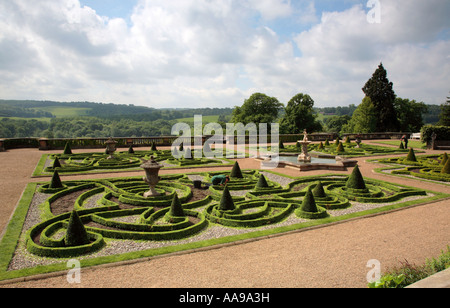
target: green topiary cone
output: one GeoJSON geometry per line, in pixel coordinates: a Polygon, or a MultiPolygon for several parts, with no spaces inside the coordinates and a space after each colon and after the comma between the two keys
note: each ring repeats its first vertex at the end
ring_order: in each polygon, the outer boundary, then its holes
{"type": "Polygon", "coordinates": [[[318,197],[322,198],[327,197],[327,196],[323,188],[321,181],[318,182],[318,183],[312,191],[314,196],[314,197],[318,197]]]}
{"type": "Polygon", "coordinates": [[[69,143],[66,143],[64,151],[64,154],[68,155],[72,154],[71,148],[69,143]]]}
{"type": "Polygon", "coordinates": [[[219,207],[220,210],[225,211],[234,210],[235,208],[235,206],[231,195],[229,191],[227,186],[225,186],[220,202],[219,207]]]}
{"type": "Polygon", "coordinates": [[[85,245],[90,243],[87,232],[79,216],[78,215],[77,211],[73,210],[70,217],[65,238],[65,246],[78,246],[85,245]]]}
{"type": "Polygon", "coordinates": [[[243,178],[243,175],[239,165],[237,161],[236,161],[231,171],[230,176],[230,177],[235,178],[243,178]]]}
{"type": "Polygon", "coordinates": [[[156,145],[153,141],[152,143],[151,147],[151,151],[157,151],[156,145]]]}
{"type": "Polygon", "coordinates": [[[443,156],[443,158],[441,162],[440,161],[440,165],[446,166],[445,165],[448,159],[448,157],[447,153],[444,153],[443,156]]]}
{"type": "Polygon", "coordinates": [[[262,173],[259,178],[258,182],[256,186],[258,188],[265,188],[269,187],[269,186],[264,175],[262,173]]]}
{"type": "Polygon", "coordinates": [[[324,144],[325,146],[329,146],[330,144],[328,139],[326,139],[324,144]]]}
{"type": "Polygon", "coordinates": [[[135,153],[133,148],[132,145],[130,145],[128,151],[129,154],[134,154],[135,153]]]}
{"type": "Polygon", "coordinates": [[[53,170],[54,169],[60,167],[62,167],[60,162],[58,158],[59,157],[55,157],[55,159],[52,165],[53,170]]]}
{"type": "Polygon", "coordinates": [[[301,209],[302,211],[307,212],[313,213],[318,212],[318,209],[315,201],[314,196],[311,190],[311,188],[308,188],[308,190],[302,202],[301,209]]]}
{"type": "Polygon", "coordinates": [[[285,148],[283,143],[280,139],[279,144],[279,149],[284,149],[285,148]]]}
{"type": "Polygon", "coordinates": [[[321,141],[318,147],[319,150],[323,149],[324,147],[323,143],[321,141]]]}
{"type": "Polygon", "coordinates": [[[399,149],[404,149],[404,146],[402,141],[401,140],[399,147],[399,149]]]}
{"type": "Polygon", "coordinates": [[[336,151],[339,152],[345,152],[345,150],[342,143],[340,141],[336,151]]]}
{"type": "Polygon", "coordinates": [[[406,158],[407,161],[417,162],[417,161],[413,148],[410,148],[409,152],[406,158]]]}
{"type": "Polygon", "coordinates": [[[351,141],[349,136],[347,136],[345,140],[346,145],[347,144],[351,144],[351,141]]]}
{"type": "Polygon", "coordinates": [[[63,186],[59,176],[58,172],[55,170],[52,177],[49,187],[50,188],[62,188],[63,186]]]}
{"type": "Polygon", "coordinates": [[[450,174],[450,159],[447,159],[446,163],[442,169],[441,172],[443,174],[450,174]]]}
{"type": "Polygon", "coordinates": [[[357,164],[348,179],[346,183],[346,187],[348,188],[355,189],[366,189],[366,187],[365,182],[359,169],[358,165],[357,164]]]}
{"type": "Polygon", "coordinates": [[[185,215],[182,205],[179,199],[177,194],[175,193],[172,201],[169,213],[170,216],[179,217],[184,217],[185,215]]]}

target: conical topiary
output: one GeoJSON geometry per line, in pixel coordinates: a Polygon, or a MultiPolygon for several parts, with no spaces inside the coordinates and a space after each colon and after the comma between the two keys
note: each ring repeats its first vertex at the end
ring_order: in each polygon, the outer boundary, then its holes
{"type": "Polygon", "coordinates": [[[133,148],[132,145],[130,145],[128,151],[129,154],[134,154],[135,153],[133,148]]]}
{"type": "Polygon", "coordinates": [[[180,155],[176,147],[173,147],[172,150],[172,156],[175,158],[179,158],[180,155]]]}
{"type": "Polygon", "coordinates": [[[404,149],[404,146],[402,141],[401,140],[399,147],[399,149],[404,149]]]}
{"type": "Polygon", "coordinates": [[[65,238],[65,246],[78,246],[85,245],[90,243],[87,232],[79,216],[78,215],[77,211],[73,210],[70,217],[65,238]]]}
{"type": "Polygon", "coordinates": [[[60,162],[58,158],[59,157],[55,157],[55,159],[52,165],[53,170],[54,169],[60,167],[62,167],[60,162]]]}
{"type": "Polygon", "coordinates": [[[318,209],[315,201],[314,196],[312,192],[310,186],[302,202],[301,209],[302,211],[307,212],[314,213],[318,212],[318,209]]]}
{"type": "Polygon", "coordinates": [[[152,141],[151,147],[151,151],[157,151],[156,144],[153,142],[152,141]]]}
{"type": "Polygon", "coordinates": [[[405,160],[408,161],[417,162],[417,161],[413,148],[410,148],[409,152],[405,160]]]}
{"type": "Polygon", "coordinates": [[[169,213],[170,216],[179,217],[184,217],[185,215],[185,214],[180,201],[177,194],[175,193],[173,198],[172,201],[169,213]]]}
{"type": "Polygon", "coordinates": [[[334,145],[338,146],[340,142],[341,139],[338,137],[337,137],[334,143],[334,145]]]}
{"type": "Polygon", "coordinates": [[[446,163],[442,169],[441,172],[443,174],[450,174],[450,159],[447,159],[446,163]]]}
{"type": "Polygon", "coordinates": [[[321,141],[318,147],[319,150],[323,149],[324,147],[323,143],[321,141]]]}
{"type": "Polygon", "coordinates": [[[346,183],[346,187],[348,188],[355,189],[366,189],[366,187],[365,182],[359,169],[358,165],[357,164],[348,179],[346,183]]]}
{"type": "Polygon", "coordinates": [[[235,210],[235,206],[231,195],[229,191],[227,186],[226,185],[223,191],[219,206],[219,209],[223,211],[235,210]]]}
{"type": "Polygon", "coordinates": [[[441,159],[440,165],[446,166],[445,165],[448,159],[448,157],[447,153],[444,153],[443,156],[442,161],[441,159]]]}
{"type": "Polygon", "coordinates": [[[64,154],[67,155],[73,154],[72,153],[71,148],[69,143],[66,143],[64,150],[64,154]]]}
{"type": "Polygon", "coordinates": [[[230,174],[230,177],[235,178],[243,178],[243,175],[239,165],[237,161],[236,160],[235,164],[234,164],[230,174]]]}
{"type": "Polygon", "coordinates": [[[339,143],[336,150],[338,152],[345,152],[345,150],[342,143],[340,141],[339,143]]]}
{"type": "Polygon", "coordinates": [[[256,187],[259,188],[265,188],[269,187],[269,186],[264,175],[262,174],[261,174],[257,183],[256,187]]]}
{"type": "Polygon", "coordinates": [[[350,144],[351,142],[350,138],[348,135],[345,140],[346,145],[347,144],[350,144]]]}
{"type": "Polygon", "coordinates": [[[182,152],[184,151],[184,147],[182,142],[179,147],[179,151],[182,152]]]}
{"type": "Polygon", "coordinates": [[[328,139],[326,139],[324,144],[325,146],[329,146],[330,144],[328,139]]]}
{"type": "Polygon", "coordinates": [[[52,189],[58,188],[62,188],[63,186],[63,185],[60,179],[58,172],[55,170],[54,172],[50,183],[49,188],[54,188],[52,189]]]}
{"type": "Polygon", "coordinates": [[[280,139],[279,144],[279,149],[284,149],[285,148],[283,143],[280,139]]]}
{"type": "Polygon", "coordinates": [[[327,197],[326,193],[325,192],[322,184],[320,180],[312,191],[312,192],[315,198],[316,197],[322,198],[327,197]]]}

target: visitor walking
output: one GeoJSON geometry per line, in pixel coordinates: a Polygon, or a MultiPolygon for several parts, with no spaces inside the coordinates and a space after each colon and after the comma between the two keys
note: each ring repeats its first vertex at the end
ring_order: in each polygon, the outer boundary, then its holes
{"type": "Polygon", "coordinates": [[[404,143],[404,148],[406,149],[408,146],[408,139],[406,135],[403,135],[401,139],[404,143]]]}

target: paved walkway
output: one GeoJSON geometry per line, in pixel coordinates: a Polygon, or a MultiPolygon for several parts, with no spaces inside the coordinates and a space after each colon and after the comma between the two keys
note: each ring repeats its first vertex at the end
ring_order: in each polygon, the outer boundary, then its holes
{"type": "MultiPolygon", "coordinates": [[[[368,260],[376,259],[381,262],[382,271],[406,259],[411,263],[421,264],[428,258],[438,256],[450,243],[450,200],[414,207],[386,214],[349,221],[324,227],[320,227],[237,245],[229,245],[214,249],[140,261],[133,264],[118,265],[111,267],[99,267],[83,269],[81,284],[68,284],[65,275],[5,285],[3,287],[194,287],[200,288],[213,287],[351,287],[366,287],[366,276],[370,268],[366,267],[368,260]]],[[[27,183],[31,181],[43,181],[29,178],[43,153],[35,149],[19,149],[0,153],[0,168],[2,168],[0,203],[0,230],[4,230],[27,183]]],[[[364,176],[442,192],[450,192],[449,186],[439,185],[412,179],[405,179],[373,173],[373,168],[380,166],[371,164],[362,158],[357,160],[364,176]]],[[[296,176],[303,175],[324,174],[324,171],[301,172],[287,168],[275,170],[282,173],[296,176]]],[[[116,177],[118,173],[110,174],[75,176],[67,176],[62,179],[116,177]]],[[[242,169],[259,167],[259,163],[252,159],[243,159],[239,161],[242,169]]],[[[162,173],[193,172],[189,170],[161,170],[162,173]]],[[[119,173],[122,176],[138,174],[134,173],[119,173]]],[[[348,170],[340,173],[349,174],[352,170],[348,170]]]]}

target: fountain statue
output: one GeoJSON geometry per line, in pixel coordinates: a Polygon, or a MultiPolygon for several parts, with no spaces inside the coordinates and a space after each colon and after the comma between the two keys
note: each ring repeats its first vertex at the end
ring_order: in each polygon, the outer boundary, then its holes
{"type": "Polygon", "coordinates": [[[301,140],[298,141],[302,148],[301,151],[302,151],[300,155],[298,157],[298,161],[305,162],[311,162],[311,157],[308,153],[308,145],[312,142],[308,140],[306,128],[303,133],[304,135],[304,136],[303,140],[299,141],[301,140]]]}
{"type": "Polygon", "coordinates": [[[144,181],[148,184],[149,184],[150,190],[144,193],[143,196],[146,198],[154,196],[158,196],[161,194],[157,192],[155,188],[158,183],[160,179],[158,175],[159,171],[163,166],[157,163],[154,158],[155,157],[151,156],[150,160],[147,161],[140,166],[140,167],[144,169],[146,174],[143,178],[144,181]]]}

